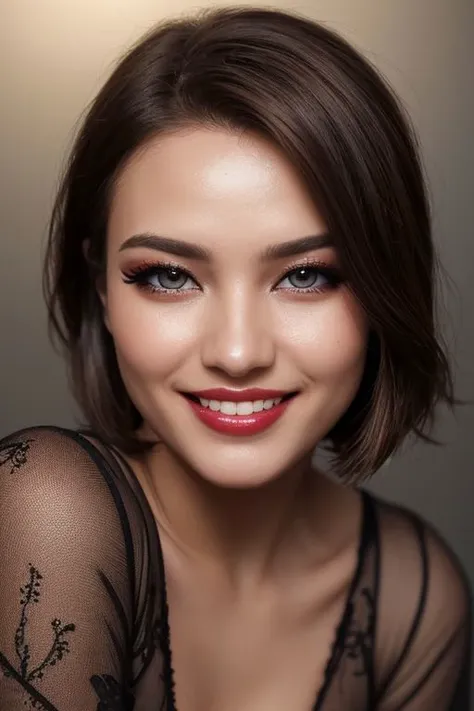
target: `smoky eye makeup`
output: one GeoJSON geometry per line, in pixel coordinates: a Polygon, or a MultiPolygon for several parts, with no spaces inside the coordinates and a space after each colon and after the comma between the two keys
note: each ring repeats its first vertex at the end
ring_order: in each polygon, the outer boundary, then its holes
{"type": "Polygon", "coordinates": [[[134,284],[136,287],[153,293],[160,292],[174,293],[184,291],[200,289],[196,280],[189,271],[178,265],[172,262],[157,261],[153,262],[143,262],[131,268],[122,271],[124,284],[134,284]]]}
{"type": "MultiPolygon", "coordinates": [[[[176,263],[167,261],[143,261],[121,272],[124,283],[156,295],[180,295],[195,291],[203,291],[197,280],[187,269],[176,263]]],[[[343,281],[340,269],[334,265],[313,258],[306,258],[287,266],[274,281],[271,291],[280,291],[298,294],[317,294],[328,290],[337,288],[343,281]]]]}
{"type": "Polygon", "coordinates": [[[290,286],[283,289],[285,291],[290,291],[297,294],[314,293],[320,293],[329,289],[334,289],[344,282],[340,268],[335,265],[313,258],[309,257],[287,266],[280,276],[274,289],[278,291],[282,290],[282,283],[287,282],[290,286]]]}

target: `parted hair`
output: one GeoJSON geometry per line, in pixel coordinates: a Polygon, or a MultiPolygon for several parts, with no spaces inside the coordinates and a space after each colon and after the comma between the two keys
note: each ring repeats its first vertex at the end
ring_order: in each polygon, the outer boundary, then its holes
{"type": "Polygon", "coordinates": [[[410,121],[391,87],[370,62],[332,29],[300,15],[273,8],[236,7],[207,10],[165,21],[141,38],[121,59],[85,114],[66,165],[51,217],[44,269],[44,287],[52,332],[66,352],[72,387],[89,426],[101,437],[129,454],[150,446],[137,436],[142,419],[127,393],[119,371],[112,338],[104,324],[102,304],[97,292],[97,281],[104,272],[108,210],[115,181],[131,155],[152,138],[188,127],[206,126],[258,133],[281,148],[299,173],[324,220],[336,248],[347,282],[369,318],[370,333],[365,370],[356,398],[324,440],[333,453],[333,470],[346,481],[357,482],[374,473],[410,432],[428,440],[437,402],[454,403],[452,376],[444,344],[438,329],[436,313],[438,266],[432,238],[429,203],[418,143],[410,121]]]}

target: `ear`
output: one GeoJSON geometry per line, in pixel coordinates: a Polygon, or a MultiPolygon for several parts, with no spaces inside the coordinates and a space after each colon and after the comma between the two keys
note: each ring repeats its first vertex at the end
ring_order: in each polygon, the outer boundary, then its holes
{"type": "MultiPolygon", "coordinates": [[[[96,290],[103,307],[103,313],[104,323],[107,329],[110,331],[110,327],[108,313],[106,286],[106,275],[102,273],[95,279],[95,284],[96,290]]],[[[90,240],[88,239],[83,242],[82,249],[86,263],[90,264],[89,252],[90,250],[90,240]]]]}

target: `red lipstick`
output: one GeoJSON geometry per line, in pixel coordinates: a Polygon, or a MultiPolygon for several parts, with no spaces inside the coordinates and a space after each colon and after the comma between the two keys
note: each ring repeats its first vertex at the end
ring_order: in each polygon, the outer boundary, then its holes
{"type": "Polygon", "coordinates": [[[263,389],[230,390],[223,388],[216,388],[192,392],[194,393],[187,394],[186,399],[195,415],[208,427],[218,432],[235,436],[251,436],[264,431],[277,421],[284,413],[292,399],[287,396],[293,394],[286,391],[263,389]],[[198,398],[221,401],[240,402],[263,400],[268,400],[286,397],[281,402],[269,408],[246,415],[231,415],[218,411],[213,410],[206,406],[201,405],[198,398]]]}

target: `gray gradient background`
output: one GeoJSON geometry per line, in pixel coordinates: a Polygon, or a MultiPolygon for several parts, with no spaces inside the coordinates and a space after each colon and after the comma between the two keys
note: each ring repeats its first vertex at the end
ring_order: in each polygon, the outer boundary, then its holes
{"type": "MultiPolygon", "coordinates": [[[[40,282],[41,260],[47,220],[58,175],[78,119],[113,66],[114,60],[135,38],[161,18],[211,3],[192,4],[186,0],[35,0],[2,0],[0,8],[0,236],[1,241],[0,262],[0,436],[17,428],[40,423],[74,426],[78,414],[68,392],[63,365],[48,343],[40,282]]],[[[457,390],[461,398],[474,398],[473,270],[474,178],[474,0],[309,0],[299,3],[277,2],[273,5],[291,8],[327,23],[345,35],[382,70],[400,94],[410,112],[421,137],[434,208],[435,237],[444,265],[455,284],[446,292],[442,317],[455,361],[457,390]]],[[[418,443],[405,447],[376,477],[369,487],[379,494],[413,508],[435,524],[456,551],[474,584],[474,407],[461,407],[454,416],[440,410],[436,432],[446,445],[441,448],[418,443]]]]}

